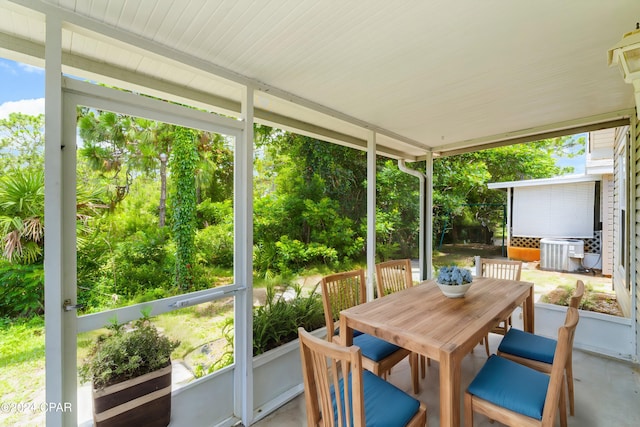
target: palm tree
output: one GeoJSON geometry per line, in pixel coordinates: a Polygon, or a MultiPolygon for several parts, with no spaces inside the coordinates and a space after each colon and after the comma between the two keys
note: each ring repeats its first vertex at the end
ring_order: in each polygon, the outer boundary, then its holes
{"type": "Polygon", "coordinates": [[[167,180],[166,169],[175,127],[174,125],[142,118],[131,117],[107,111],[94,111],[83,108],[79,110],[79,132],[84,141],[84,145],[81,152],[93,169],[99,171],[105,176],[110,176],[116,191],[112,201],[112,207],[123,199],[127,194],[132,179],[130,170],[147,174],[155,174],[159,162],[160,177],[159,226],[164,227],[166,219],[166,208],[167,180]]]}
{"type": "Polygon", "coordinates": [[[22,169],[24,170],[15,170],[7,174],[0,179],[0,232],[3,249],[2,256],[11,262],[18,262],[26,264],[35,262],[42,254],[44,242],[44,175],[42,170],[22,169]]]}
{"type": "Polygon", "coordinates": [[[131,152],[134,145],[135,137],[131,117],[106,111],[99,111],[96,115],[94,111],[84,108],[80,108],[78,126],[80,135],[83,140],[83,146],[80,150],[81,154],[86,158],[91,168],[99,172],[112,181],[111,186],[113,190],[111,201],[112,208],[127,195],[131,184],[130,165],[131,152]]]}
{"type": "Polygon", "coordinates": [[[155,172],[158,160],[160,163],[160,196],[158,210],[159,220],[159,227],[164,227],[166,220],[167,178],[167,164],[171,149],[171,145],[174,137],[175,125],[165,123],[141,118],[135,118],[133,122],[137,132],[137,146],[135,152],[135,156],[138,166],[147,173],[155,172]]]}

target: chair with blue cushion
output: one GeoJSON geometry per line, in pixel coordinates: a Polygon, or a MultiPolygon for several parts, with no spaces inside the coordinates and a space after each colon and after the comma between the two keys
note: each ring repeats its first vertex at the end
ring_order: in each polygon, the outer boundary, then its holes
{"type": "Polygon", "coordinates": [[[550,374],[546,374],[497,355],[492,355],[478,373],[465,392],[464,403],[465,427],[473,427],[474,413],[478,413],[509,426],[520,427],[530,427],[535,426],[550,427],[554,426],[559,407],[561,427],[567,427],[566,400],[563,390],[565,369],[579,318],[578,309],[571,307],[568,310],[565,324],[559,328],[557,344],[550,374]]]}
{"type": "MultiPolygon", "coordinates": [[[[519,281],[521,277],[522,261],[499,259],[492,259],[476,257],[476,276],[519,281]]],[[[513,322],[510,315],[493,328],[490,332],[502,335],[506,335],[513,322]]],[[[483,339],[487,356],[491,354],[489,346],[488,333],[483,339]]]]}
{"type": "MultiPolygon", "coordinates": [[[[498,348],[497,354],[501,356],[542,372],[547,373],[551,372],[553,360],[557,345],[557,341],[553,339],[540,336],[512,328],[504,337],[498,348]]],[[[568,392],[570,415],[574,415],[574,391],[572,361],[572,345],[570,346],[568,359],[566,365],[566,379],[568,392]]],[[[570,301],[569,307],[578,308],[584,294],[584,283],[578,279],[574,293],[570,301]]]]}
{"type": "MultiPolygon", "coordinates": [[[[323,277],[321,283],[322,296],[328,340],[341,344],[338,325],[341,311],[366,302],[365,279],[364,270],[360,269],[352,271],[333,274],[323,277]]],[[[353,344],[361,349],[363,357],[363,367],[379,376],[385,376],[388,371],[406,357],[412,355],[410,351],[373,336],[355,331],[353,337],[353,344]]],[[[418,393],[417,363],[412,363],[411,368],[412,382],[414,386],[414,393],[418,393]]]]}
{"type": "Polygon", "coordinates": [[[299,336],[307,415],[307,425],[311,427],[321,426],[326,427],[342,426],[365,427],[426,426],[426,408],[424,404],[367,370],[363,370],[361,349],[356,345],[347,347],[317,338],[307,332],[302,328],[298,328],[299,336]]]}
{"type": "MultiPolygon", "coordinates": [[[[411,263],[411,259],[400,259],[387,261],[376,264],[376,278],[377,296],[382,297],[408,288],[414,285],[413,281],[411,263]]],[[[424,356],[420,355],[421,378],[425,378],[426,373],[425,362],[430,366],[430,360],[424,356]]]]}

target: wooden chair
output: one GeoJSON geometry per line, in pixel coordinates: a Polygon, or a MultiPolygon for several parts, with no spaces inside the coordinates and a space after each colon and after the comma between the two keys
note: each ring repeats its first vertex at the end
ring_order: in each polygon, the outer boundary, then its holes
{"type": "Polygon", "coordinates": [[[298,328],[299,336],[307,415],[307,425],[315,427],[320,426],[326,427],[343,426],[363,427],[367,425],[426,427],[426,408],[424,404],[382,379],[363,369],[361,349],[356,346],[346,347],[314,337],[303,329],[298,328]]]}
{"type": "Polygon", "coordinates": [[[392,260],[376,264],[376,284],[378,297],[384,296],[413,286],[411,263],[410,259],[403,259],[401,260],[392,260]]]}
{"type": "MultiPolygon", "coordinates": [[[[400,260],[394,260],[383,262],[376,264],[376,284],[378,298],[395,292],[406,289],[414,285],[413,281],[411,265],[410,259],[402,259],[400,260]]],[[[419,356],[421,377],[425,379],[426,373],[425,363],[430,366],[430,360],[421,355],[419,356]]]]}
{"type": "MultiPolygon", "coordinates": [[[[520,280],[522,265],[522,261],[517,261],[497,259],[491,259],[476,257],[476,275],[480,277],[487,277],[510,280],[520,280]]],[[[508,318],[501,321],[498,325],[493,328],[490,332],[505,335],[511,326],[511,315],[508,318]]],[[[487,356],[491,356],[488,338],[488,334],[483,339],[487,356]]]]}
{"type": "MultiPolygon", "coordinates": [[[[339,273],[323,277],[321,282],[322,296],[328,340],[342,344],[339,335],[339,323],[340,311],[366,302],[365,277],[363,269],[339,273]]],[[[354,331],[353,344],[358,346],[362,351],[364,368],[379,376],[384,376],[389,370],[403,359],[411,354],[410,351],[373,336],[354,331]]],[[[417,362],[411,364],[411,374],[415,393],[419,393],[417,362]]]]}
{"type": "MultiPolygon", "coordinates": [[[[497,354],[503,357],[537,370],[548,374],[552,371],[554,355],[556,351],[557,341],[552,339],[529,333],[516,329],[511,329],[504,337],[498,348],[497,354]]],[[[565,372],[569,401],[570,415],[574,416],[574,386],[572,364],[572,346],[570,346],[565,372]]],[[[576,284],[576,288],[570,302],[569,307],[578,309],[584,294],[584,283],[579,279],[576,284]]]]}
{"type": "Polygon", "coordinates": [[[466,390],[464,399],[465,427],[472,427],[474,413],[484,414],[492,420],[496,420],[508,426],[527,427],[539,426],[550,427],[554,425],[558,408],[560,408],[561,427],[566,427],[567,423],[565,394],[563,392],[564,374],[579,317],[578,310],[570,306],[567,313],[565,324],[559,328],[557,345],[550,375],[538,371],[497,355],[491,355],[487,361],[466,390]]]}

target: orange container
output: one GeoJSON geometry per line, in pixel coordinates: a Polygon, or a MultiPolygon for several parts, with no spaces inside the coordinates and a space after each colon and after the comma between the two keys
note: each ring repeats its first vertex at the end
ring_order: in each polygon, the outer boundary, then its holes
{"type": "Polygon", "coordinates": [[[532,248],[528,248],[508,246],[507,250],[508,256],[511,259],[524,261],[528,262],[540,260],[540,249],[532,248]]]}

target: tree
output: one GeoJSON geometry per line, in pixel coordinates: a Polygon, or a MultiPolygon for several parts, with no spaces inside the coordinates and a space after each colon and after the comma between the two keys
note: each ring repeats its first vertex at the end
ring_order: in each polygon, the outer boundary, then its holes
{"type": "Polygon", "coordinates": [[[364,242],[362,225],[366,216],[366,153],[346,147],[259,126],[257,133],[255,170],[259,172],[254,191],[254,266],[265,275],[273,269],[278,272],[296,271],[315,263],[331,264],[358,259],[363,254],[364,242]]]}
{"type": "MultiPolygon", "coordinates": [[[[376,247],[379,259],[384,260],[394,258],[410,258],[418,255],[417,241],[419,230],[420,206],[419,207],[420,193],[419,179],[401,171],[397,166],[397,162],[383,157],[379,157],[377,163],[376,190],[376,227],[377,243],[376,247]]],[[[425,167],[424,161],[408,165],[408,167],[423,171],[425,167]]]]}
{"type": "Polygon", "coordinates": [[[44,162],[44,115],[32,116],[20,113],[11,113],[7,119],[0,119],[0,171],[6,173],[9,169],[29,167],[41,167],[44,162]]]}
{"type": "Polygon", "coordinates": [[[440,235],[452,227],[454,222],[472,221],[481,224],[489,233],[502,219],[502,205],[506,202],[504,193],[487,189],[487,182],[498,182],[545,178],[573,172],[572,168],[561,168],[557,166],[555,157],[574,156],[583,152],[584,137],[560,137],[524,144],[512,145],[449,157],[438,158],[434,160],[434,243],[438,244],[440,235]]]}
{"type": "Polygon", "coordinates": [[[159,227],[164,227],[166,222],[167,178],[166,168],[168,159],[171,152],[171,146],[175,126],[161,122],[140,118],[135,118],[132,123],[134,131],[136,135],[135,139],[136,143],[132,148],[132,161],[136,163],[147,175],[154,175],[157,168],[157,164],[159,161],[160,189],[160,195],[158,207],[158,223],[159,227]]]}
{"type": "Polygon", "coordinates": [[[132,126],[132,119],[128,116],[106,111],[95,111],[84,107],[79,109],[79,118],[78,122],[79,134],[83,141],[83,145],[79,152],[85,158],[92,169],[100,172],[107,181],[111,207],[113,209],[128,193],[132,178],[130,160],[132,156],[131,151],[131,142],[135,137],[135,132],[132,126]]]}

